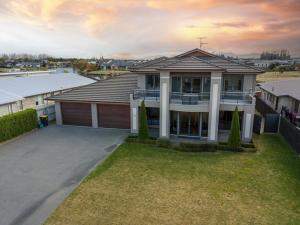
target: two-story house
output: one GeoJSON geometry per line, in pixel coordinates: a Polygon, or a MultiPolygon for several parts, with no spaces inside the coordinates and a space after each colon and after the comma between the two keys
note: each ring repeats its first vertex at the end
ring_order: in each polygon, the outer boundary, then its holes
{"type": "Polygon", "coordinates": [[[153,133],[162,138],[183,137],[212,141],[223,140],[228,136],[233,111],[237,105],[239,110],[242,138],[245,142],[251,140],[255,106],[254,90],[256,83],[256,75],[261,72],[260,70],[225,59],[199,49],[195,49],[171,58],[164,57],[138,64],[131,68],[131,73],[78,88],[50,98],[56,101],[57,124],[68,124],[83,125],[95,127],[104,127],[127,128],[133,133],[137,133],[139,125],[139,107],[142,100],[145,102],[149,127],[153,133]]]}

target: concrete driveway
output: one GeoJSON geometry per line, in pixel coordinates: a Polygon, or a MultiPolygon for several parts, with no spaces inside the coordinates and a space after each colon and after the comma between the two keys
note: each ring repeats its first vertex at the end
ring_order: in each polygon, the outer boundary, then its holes
{"type": "Polygon", "coordinates": [[[82,179],[96,164],[107,156],[127,135],[127,131],[115,129],[98,129],[66,126],[62,127],[52,125],[46,128],[32,132],[14,140],[4,144],[0,144],[0,225],[16,225],[20,224],[37,225],[43,223],[47,217],[79,183],[82,179]]]}

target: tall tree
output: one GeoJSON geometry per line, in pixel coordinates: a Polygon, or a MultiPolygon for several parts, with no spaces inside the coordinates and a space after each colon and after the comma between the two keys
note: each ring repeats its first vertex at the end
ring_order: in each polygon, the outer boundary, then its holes
{"type": "Polygon", "coordinates": [[[228,141],[228,145],[234,148],[237,148],[241,146],[241,139],[240,130],[239,115],[237,105],[233,113],[231,125],[231,128],[229,137],[228,141]]]}

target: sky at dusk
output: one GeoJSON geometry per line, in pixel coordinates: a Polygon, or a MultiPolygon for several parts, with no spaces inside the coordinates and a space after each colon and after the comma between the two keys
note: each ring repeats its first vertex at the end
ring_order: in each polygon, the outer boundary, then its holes
{"type": "Polygon", "coordinates": [[[247,55],[267,50],[287,48],[293,56],[300,56],[300,0],[178,0],[42,0],[0,0],[0,53],[29,53],[34,54],[45,53],[53,56],[72,57],[91,57],[144,58],[164,55],[168,56],[198,47],[199,43],[197,37],[206,36],[204,49],[216,53],[233,53],[237,55],[247,55]]]}

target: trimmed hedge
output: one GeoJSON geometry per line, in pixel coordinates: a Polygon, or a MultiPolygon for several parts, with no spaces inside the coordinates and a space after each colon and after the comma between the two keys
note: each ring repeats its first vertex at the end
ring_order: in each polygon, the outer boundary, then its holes
{"type": "Polygon", "coordinates": [[[253,143],[245,143],[240,147],[232,147],[228,145],[228,143],[221,142],[219,143],[193,143],[183,142],[179,143],[173,142],[167,139],[157,139],[153,138],[151,139],[141,140],[135,135],[129,135],[126,140],[126,142],[130,142],[148,144],[156,146],[165,148],[174,149],[178,151],[189,152],[212,152],[221,151],[242,152],[256,152],[256,149],[253,143]]]}
{"type": "Polygon", "coordinates": [[[0,117],[0,142],[2,142],[6,140],[8,140],[19,135],[32,130],[37,127],[38,122],[37,119],[37,113],[35,109],[26,109],[26,110],[14,113],[0,117]]]}
{"type": "Polygon", "coordinates": [[[228,145],[221,145],[217,143],[202,143],[198,144],[194,143],[180,143],[180,148],[182,151],[195,152],[208,152],[225,151],[242,152],[243,150],[243,148],[239,147],[232,147],[228,145]]]}

